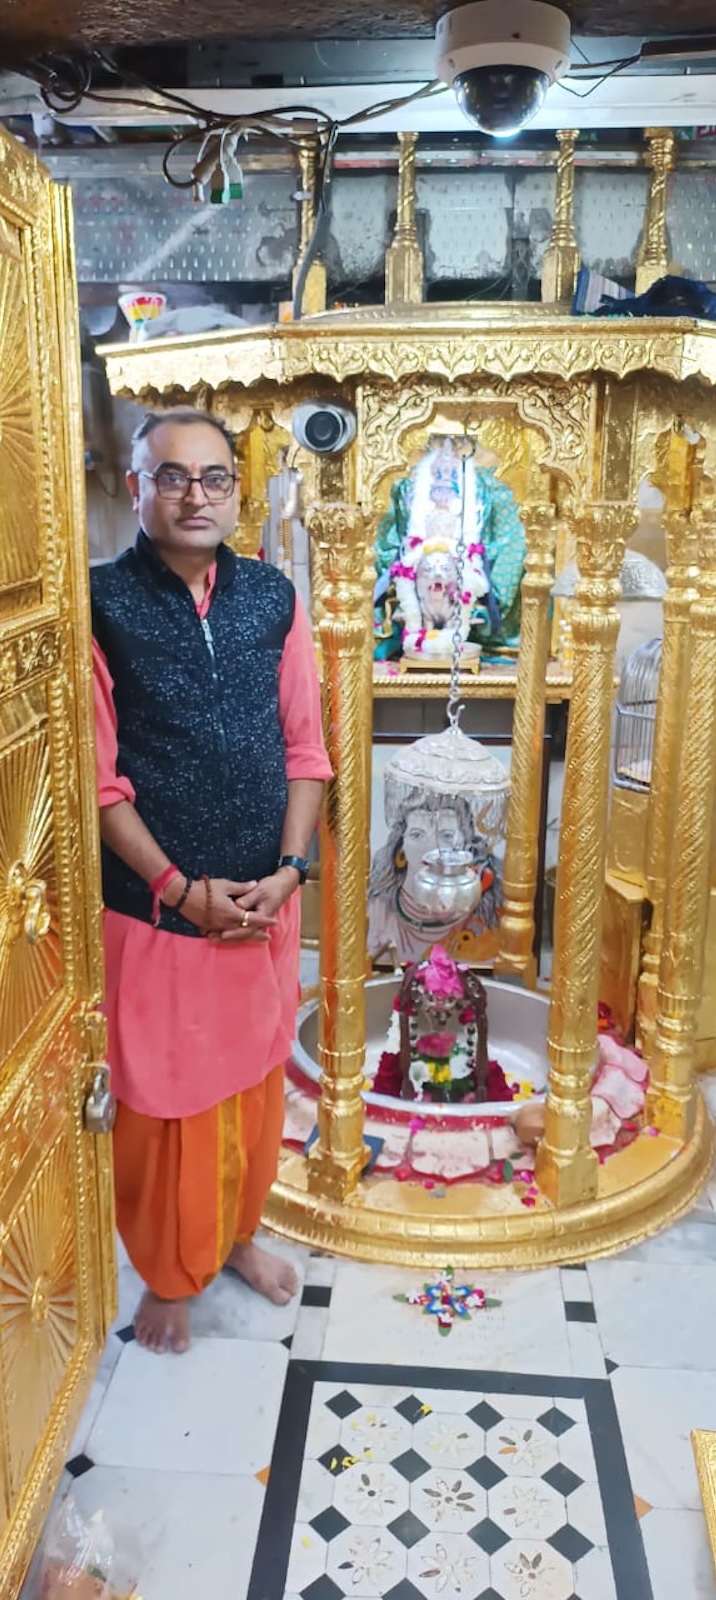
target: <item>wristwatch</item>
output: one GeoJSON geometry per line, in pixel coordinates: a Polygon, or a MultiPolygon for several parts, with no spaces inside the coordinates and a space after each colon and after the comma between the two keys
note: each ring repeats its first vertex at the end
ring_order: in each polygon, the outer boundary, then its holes
{"type": "Polygon", "coordinates": [[[280,857],[278,864],[278,869],[289,867],[295,869],[299,875],[299,881],[301,885],[305,884],[311,864],[308,859],[293,855],[284,855],[280,857]]]}

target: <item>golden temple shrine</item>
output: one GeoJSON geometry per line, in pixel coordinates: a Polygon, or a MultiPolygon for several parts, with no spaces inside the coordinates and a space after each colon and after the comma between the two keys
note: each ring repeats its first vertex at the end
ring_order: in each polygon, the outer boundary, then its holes
{"type": "Polygon", "coordinates": [[[709,571],[716,558],[716,463],[710,431],[716,370],[716,335],[707,323],[572,319],[551,307],[390,306],[380,310],[319,314],[260,333],[240,332],[105,351],[112,390],[151,407],[193,403],[218,413],[237,435],[244,509],[239,537],[242,553],[257,554],[270,482],[291,444],[291,415],[307,400],[345,405],[358,419],[355,440],[341,456],[300,455],[312,558],[312,588],[330,758],[335,772],[320,835],[321,950],[317,1048],[321,1071],[318,1140],[307,1159],[287,1153],[269,1210],[272,1225],[294,1237],[373,1259],[440,1263],[448,1243],[453,1261],[533,1264],[570,1258],[576,1229],[585,1256],[643,1236],[690,1201],[709,1166],[712,1138],[699,1101],[696,1073],[704,943],[710,922],[710,823],[716,756],[711,680],[716,661],[716,607],[709,571]],[[549,1061],[546,1125],[535,1168],[541,1198],[529,1215],[508,1191],[456,1187],[438,1212],[421,1186],[361,1176],[365,1162],[362,1094],[367,1015],[376,1005],[366,960],[366,838],[369,827],[372,700],[444,696],[446,676],[434,671],[390,669],[373,659],[374,540],[391,488],[435,433],[473,434],[494,456],[518,503],[527,543],[519,653],[460,677],[462,698],[514,697],[510,803],[504,859],[504,900],[493,979],[526,987],[549,1061]],[[620,575],[644,478],[662,491],[668,555],[663,651],[641,885],[608,873],[611,732],[620,575]],[[611,998],[625,988],[640,998],[627,1022],[649,1059],[648,1122],[659,1138],[645,1135],[600,1167],[589,1141],[590,1087],[602,969],[611,998]],[[543,736],[547,702],[570,701],[550,1001],[534,989],[535,905],[543,736]],[[568,652],[550,603],[556,574],[575,557],[580,579],[569,611],[568,652]]]}

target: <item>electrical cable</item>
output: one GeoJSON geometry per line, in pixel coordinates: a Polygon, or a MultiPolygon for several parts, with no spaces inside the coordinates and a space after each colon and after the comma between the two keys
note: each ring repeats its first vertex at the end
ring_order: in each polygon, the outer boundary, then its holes
{"type": "MultiPolygon", "coordinates": [[[[221,115],[172,90],[161,88],[132,71],[118,68],[110,56],[100,50],[94,50],[90,58],[62,56],[37,60],[32,69],[41,80],[41,92],[48,107],[59,115],[78,108],[83,97],[101,104],[131,106],[151,111],[174,110],[193,117],[205,128],[257,129],[270,136],[292,138],[282,121],[288,117],[315,121],[330,136],[334,125],[341,129],[383,115],[435,94],[445,92],[446,86],[436,79],[407,95],[375,103],[343,119],[333,119],[318,106],[288,104],[233,117],[221,115]],[[99,90],[92,86],[92,60],[105,71],[156,96],[158,103],[108,90],[99,90]],[[73,81],[63,83],[61,69],[73,81]],[[55,96],[55,104],[51,104],[50,95],[55,96]]],[[[178,137],[173,146],[197,136],[193,129],[178,137]]]]}
{"type": "Polygon", "coordinates": [[[433,80],[421,88],[404,97],[381,102],[373,105],[349,116],[338,120],[337,125],[341,130],[353,125],[379,116],[388,114],[392,111],[406,106],[424,98],[428,98],[447,91],[448,86],[440,80],[433,80]]]}
{"type": "Polygon", "coordinates": [[[627,67],[636,63],[641,60],[641,51],[640,53],[624,60],[613,66],[611,70],[598,78],[590,87],[582,93],[576,89],[571,87],[563,80],[560,86],[567,92],[581,100],[588,98],[601,86],[627,67]]]}
{"type": "MultiPolygon", "coordinates": [[[[133,71],[119,67],[108,53],[96,48],[89,55],[42,57],[30,67],[39,83],[40,93],[48,111],[59,117],[76,111],[84,98],[105,105],[128,106],[153,112],[177,112],[195,119],[197,126],[176,132],[163,154],[161,166],[164,178],[170,186],[187,192],[196,185],[196,167],[212,133],[224,139],[230,133],[282,142],[298,149],[302,138],[319,135],[324,153],[317,183],[318,195],[315,226],[297,277],[294,299],[294,317],[299,320],[308,272],[319,251],[328,222],[337,137],[343,131],[447,91],[447,86],[435,79],[407,95],[377,102],[338,120],[318,107],[288,104],[231,117],[221,115],[172,90],[162,89],[133,71]],[[153,100],[93,88],[92,65],[153,96],[153,100]],[[171,162],[178,149],[201,141],[200,152],[191,175],[186,180],[171,173],[171,162]]],[[[583,91],[563,81],[561,86],[575,98],[586,99],[612,77],[643,59],[643,43],[637,54],[597,64],[589,62],[581,46],[576,46],[584,60],[571,66],[569,76],[576,78],[596,70],[600,75],[583,91]]]]}
{"type": "Polygon", "coordinates": [[[304,294],[309,271],[322,245],[329,221],[335,158],[335,147],[339,129],[334,123],[328,138],[318,178],[317,190],[316,215],[313,230],[297,275],[294,289],[292,315],[295,322],[301,319],[304,294]]]}
{"type": "MultiPolygon", "coordinates": [[[[294,117],[314,119],[330,140],[332,127],[343,130],[447,91],[447,86],[436,79],[405,96],[372,104],[344,118],[333,119],[319,107],[286,105],[231,118],[219,114],[199,105],[187,96],[155,85],[130,69],[118,67],[110,54],[95,48],[88,57],[64,55],[40,58],[28,68],[39,80],[40,93],[47,109],[58,116],[76,111],[84,98],[103,104],[129,106],[152,111],[175,110],[192,117],[205,129],[222,129],[228,125],[232,131],[245,131],[295,142],[299,136],[283,127],[283,118],[294,117]],[[127,84],[131,84],[156,96],[156,102],[92,88],[92,61],[127,84]]],[[[574,41],[583,61],[571,64],[568,75],[573,78],[597,71],[598,76],[590,88],[582,92],[563,81],[562,87],[576,98],[587,98],[612,77],[643,60],[645,45],[629,57],[611,58],[598,63],[590,62],[581,46],[574,41]]],[[[162,167],[167,181],[177,187],[188,188],[190,184],[172,178],[168,170],[168,160],[173,151],[196,136],[191,129],[178,135],[162,167]]]]}
{"type": "Polygon", "coordinates": [[[609,58],[605,60],[595,62],[589,61],[584,52],[581,52],[584,58],[582,62],[570,64],[569,75],[590,71],[601,72],[603,68],[614,68],[618,70],[622,67],[640,61],[643,57],[643,44],[638,51],[630,57],[609,58]]]}
{"type": "Polygon", "coordinates": [[[585,64],[590,65],[588,58],[585,52],[574,38],[571,42],[573,46],[579,53],[582,58],[582,60],[585,64]]]}

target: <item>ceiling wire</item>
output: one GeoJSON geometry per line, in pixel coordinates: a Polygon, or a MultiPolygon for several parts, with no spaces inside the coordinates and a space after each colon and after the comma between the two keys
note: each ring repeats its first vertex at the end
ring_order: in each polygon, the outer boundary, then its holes
{"type": "MultiPolygon", "coordinates": [[[[258,124],[261,131],[272,130],[285,137],[287,132],[281,120],[289,117],[311,119],[322,125],[328,133],[334,125],[340,129],[383,115],[419,100],[445,91],[446,86],[436,79],[405,95],[374,103],[346,118],[332,118],[318,106],[288,104],[233,117],[216,113],[185,96],[156,85],[134,72],[119,68],[105,52],[94,50],[90,58],[72,57],[41,58],[33,65],[46,108],[61,115],[77,109],[84,98],[110,105],[129,105],[152,111],[175,110],[194,117],[204,128],[229,126],[236,129],[246,124],[250,132],[258,124]],[[114,89],[102,90],[92,86],[92,62],[121,79],[157,97],[156,102],[118,93],[114,89]]],[[[192,138],[192,130],[187,130],[186,138],[192,138]]]]}
{"type": "MultiPolygon", "coordinates": [[[[583,100],[589,97],[600,87],[624,69],[639,62],[642,58],[641,50],[639,53],[615,63],[608,72],[602,74],[583,92],[570,86],[565,80],[561,81],[560,87],[577,98],[583,100]]],[[[583,71],[588,70],[578,65],[571,72],[583,71]]]]}
{"type": "MultiPolygon", "coordinates": [[[[435,79],[406,95],[374,103],[344,118],[333,118],[317,106],[288,104],[231,117],[216,113],[175,91],[164,89],[127,68],[120,69],[108,53],[95,49],[87,56],[43,57],[33,66],[47,110],[61,117],[77,110],[84,98],[102,104],[133,107],[155,112],[175,111],[194,118],[198,127],[175,133],[162,160],[163,176],[172,187],[188,190],[195,179],[180,179],[171,172],[170,163],[176,151],[202,137],[207,132],[228,131],[283,141],[296,148],[302,138],[320,132],[325,149],[332,148],[338,133],[447,91],[447,85],[435,79]],[[93,65],[156,97],[150,101],[108,90],[93,88],[93,65]]],[[[568,76],[577,81],[587,74],[598,74],[588,88],[582,90],[562,79],[561,87],[575,98],[586,99],[617,74],[644,60],[644,43],[632,55],[591,63],[582,47],[573,41],[583,61],[571,64],[568,76]]]]}
{"type": "Polygon", "coordinates": [[[421,100],[446,92],[446,85],[435,79],[406,95],[376,102],[345,118],[333,118],[318,107],[288,104],[229,118],[202,107],[188,97],[159,87],[134,72],[121,72],[110,55],[97,49],[90,56],[45,58],[37,62],[34,69],[47,110],[59,116],[77,110],[83,99],[102,104],[140,107],[153,112],[177,112],[194,118],[196,126],[175,132],[162,156],[162,173],[169,186],[186,192],[195,188],[199,165],[209,136],[235,134],[281,142],[297,150],[305,137],[313,137],[317,142],[316,211],[314,228],[295,284],[293,315],[300,320],[304,292],[310,268],[321,250],[327,230],[332,193],[336,142],[341,132],[421,100]],[[154,96],[153,100],[93,88],[93,71],[97,67],[154,96]],[[178,177],[171,169],[176,152],[194,144],[200,146],[190,176],[178,177]]]}
{"type": "MultiPolygon", "coordinates": [[[[291,131],[285,129],[282,118],[290,117],[312,118],[329,136],[331,128],[345,129],[446,91],[446,85],[436,79],[407,95],[373,104],[345,118],[333,119],[318,107],[287,105],[253,113],[245,117],[228,118],[199,105],[187,96],[154,84],[130,69],[118,67],[110,54],[95,48],[88,55],[45,57],[33,64],[43,100],[48,110],[60,116],[76,110],[84,98],[100,103],[137,107],[151,111],[174,110],[193,117],[204,130],[225,128],[270,134],[291,140],[291,131]],[[119,79],[155,96],[156,102],[123,95],[113,90],[99,91],[92,84],[93,63],[119,79]]],[[[580,43],[572,41],[583,60],[571,64],[568,76],[575,78],[588,73],[598,73],[593,84],[583,92],[562,81],[562,87],[576,98],[587,98],[612,77],[644,60],[645,44],[629,56],[591,63],[580,43]]],[[[188,130],[173,143],[173,150],[193,136],[188,130]]],[[[187,185],[178,183],[165,171],[167,181],[183,188],[187,185]]]]}
{"type": "MultiPolygon", "coordinates": [[[[46,109],[60,117],[76,110],[85,98],[102,104],[131,106],[156,112],[171,111],[194,118],[198,126],[175,133],[162,158],[162,173],[170,186],[184,191],[192,188],[196,181],[196,164],[189,179],[177,178],[169,168],[176,151],[213,133],[233,133],[279,140],[295,148],[309,133],[318,140],[315,223],[295,284],[293,314],[296,321],[301,317],[303,296],[310,269],[321,248],[329,220],[337,138],[342,131],[446,92],[448,86],[435,79],[406,95],[376,102],[344,118],[332,118],[318,107],[290,104],[229,118],[199,105],[187,96],[156,86],[135,72],[119,69],[109,54],[94,49],[89,56],[42,58],[34,64],[34,71],[46,109]],[[102,92],[93,87],[93,65],[155,97],[150,101],[109,90],[102,92]]],[[[599,71],[595,81],[584,92],[562,81],[562,87],[577,99],[586,99],[613,76],[642,60],[644,46],[630,56],[596,64],[590,63],[580,45],[576,46],[584,60],[570,67],[570,77],[599,71]]]]}

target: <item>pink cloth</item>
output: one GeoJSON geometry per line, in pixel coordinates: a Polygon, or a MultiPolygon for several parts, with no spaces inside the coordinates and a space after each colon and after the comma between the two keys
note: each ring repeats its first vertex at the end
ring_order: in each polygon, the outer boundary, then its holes
{"type": "Polygon", "coordinates": [[[640,1113],[644,1105],[648,1072],[647,1064],[637,1053],[608,1036],[600,1035],[598,1039],[598,1065],[591,1087],[592,1095],[606,1102],[620,1122],[632,1119],[640,1113]]]}
{"type": "MultiPolygon", "coordinates": [[[[269,943],[225,946],[171,934],[108,909],[104,914],[105,975],[110,1064],[114,1093],[133,1110],[152,1117],[179,1118],[197,1114],[258,1083],[290,1053],[299,991],[300,901],[296,893],[280,909],[269,943]]],[[[332,775],[322,736],[320,696],[311,629],[299,601],[279,666],[279,714],[285,742],[287,779],[326,780],[332,775]]],[[[93,648],[99,807],[136,798],[130,781],[117,772],[117,725],[112,682],[105,656],[95,640],[93,648]]],[[[213,588],[213,572],[199,612],[209,610],[213,588]]]]}

